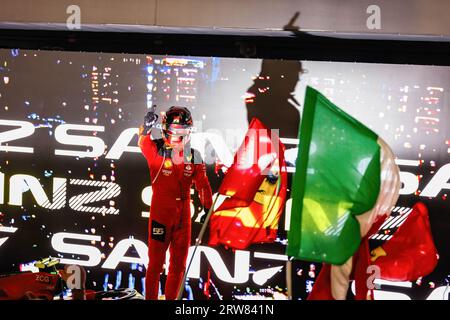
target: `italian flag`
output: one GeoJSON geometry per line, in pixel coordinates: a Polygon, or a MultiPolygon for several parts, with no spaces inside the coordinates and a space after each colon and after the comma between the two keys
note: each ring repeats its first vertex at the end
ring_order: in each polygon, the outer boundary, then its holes
{"type": "Polygon", "coordinates": [[[303,116],[299,136],[300,142],[292,188],[293,201],[288,239],[287,255],[303,260],[322,262],[334,265],[347,277],[351,271],[351,259],[360,246],[361,240],[368,232],[373,224],[379,217],[390,214],[391,209],[398,199],[400,184],[399,170],[394,160],[394,154],[386,143],[375,133],[342,110],[313,88],[307,87],[306,91],[303,116]]]}

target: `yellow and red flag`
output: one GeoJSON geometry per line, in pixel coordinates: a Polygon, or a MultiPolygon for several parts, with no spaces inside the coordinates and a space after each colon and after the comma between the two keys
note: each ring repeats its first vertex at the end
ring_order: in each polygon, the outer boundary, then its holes
{"type": "Polygon", "coordinates": [[[428,216],[428,210],[424,203],[418,202],[413,207],[408,217],[404,219],[391,239],[387,241],[381,246],[372,251],[371,256],[371,263],[381,268],[381,278],[385,280],[394,281],[414,281],[431,273],[438,263],[438,253],[434,243],[428,216]]]}
{"type": "Polygon", "coordinates": [[[243,142],[235,155],[233,164],[228,170],[219,189],[219,194],[228,196],[212,215],[210,221],[210,234],[209,245],[217,245],[222,244],[233,249],[243,249],[254,243],[273,242],[276,237],[278,222],[286,201],[287,179],[286,166],[284,156],[284,146],[275,132],[267,128],[257,119],[253,118],[243,142]]]}

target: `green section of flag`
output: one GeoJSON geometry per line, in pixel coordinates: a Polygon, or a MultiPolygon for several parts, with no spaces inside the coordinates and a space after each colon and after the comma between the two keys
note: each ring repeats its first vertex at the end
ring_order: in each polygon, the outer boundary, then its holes
{"type": "Polygon", "coordinates": [[[300,142],[291,196],[293,200],[287,250],[288,255],[299,259],[337,264],[342,264],[355,253],[360,243],[360,227],[355,217],[368,211],[375,205],[380,189],[380,148],[377,142],[378,136],[372,131],[340,109],[314,89],[307,87],[303,115],[300,132],[300,142]]]}

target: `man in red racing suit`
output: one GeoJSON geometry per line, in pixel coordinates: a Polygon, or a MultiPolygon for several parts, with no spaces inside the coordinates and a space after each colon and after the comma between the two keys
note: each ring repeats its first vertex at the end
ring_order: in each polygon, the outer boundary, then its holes
{"type": "Polygon", "coordinates": [[[143,126],[140,130],[139,145],[147,161],[149,169],[153,194],[151,202],[150,211],[148,245],[149,264],[146,273],[146,299],[153,300],[158,299],[159,281],[168,247],[170,247],[170,256],[169,269],[165,287],[165,300],[174,300],[177,296],[178,289],[181,283],[186,264],[191,235],[190,191],[193,182],[198,192],[201,202],[206,212],[212,206],[212,197],[210,185],[206,173],[206,168],[198,152],[190,147],[187,137],[178,147],[170,142],[170,135],[173,131],[164,131],[172,124],[164,122],[173,122],[173,113],[189,112],[186,108],[172,107],[165,115],[163,119],[163,137],[169,138],[152,140],[149,133],[145,131],[143,126]]]}

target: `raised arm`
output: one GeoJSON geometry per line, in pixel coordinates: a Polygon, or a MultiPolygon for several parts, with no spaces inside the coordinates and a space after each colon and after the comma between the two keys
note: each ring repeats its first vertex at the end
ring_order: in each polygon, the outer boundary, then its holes
{"type": "Polygon", "coordinates": [[[158,116],[155,112],[156,106],[155,104],[146,115],[144,118],[144,124],[140,126],[139,131],[139,136],[138,145],[147,160],[151,161],[157,152],[155,143],[152,141],[150,133],[158,118],[158,116]]]}

